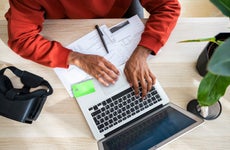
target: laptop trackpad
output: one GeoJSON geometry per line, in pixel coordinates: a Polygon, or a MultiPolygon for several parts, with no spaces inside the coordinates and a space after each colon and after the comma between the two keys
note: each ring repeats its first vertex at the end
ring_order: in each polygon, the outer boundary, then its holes
{"type": "Polygon", "coordinates": [[[101,84],[100,85],[101,88],[105,95],[110,96],[118,93],[129,87],[130,87],[129,84],[126,79],[125,75],[122,73],[119,75],[119,77],[115,84],[112,84],[108,86],[108,87],[101,84]]]}

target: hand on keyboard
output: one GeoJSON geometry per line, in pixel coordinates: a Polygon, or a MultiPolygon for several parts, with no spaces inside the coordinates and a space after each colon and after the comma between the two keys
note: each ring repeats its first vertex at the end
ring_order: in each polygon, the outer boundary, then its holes
{"type": "Polygon", "coordinates": [[[146,48],[142,47],[143,46],[138,46],[133,53],[129,59],[126,63],[125,67],[124,72],[126,76],[127,80],[131,85],[134,89],[135,93],[135,95],[139,95],[139,86],[143,87],[142,88],[142,98],[143,98],[147,95],[148,91],[150,91],[152,87],[155,83],[156,78],[155,77],[150,70],[146,61],[147,58],[151,52],[151,51],[146,48]]]}

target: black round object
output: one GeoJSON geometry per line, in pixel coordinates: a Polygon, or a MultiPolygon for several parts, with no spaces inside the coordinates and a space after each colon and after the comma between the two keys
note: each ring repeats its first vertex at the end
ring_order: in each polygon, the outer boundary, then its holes
{"type": "Polygon", "coordinates": [[[217,118],[218,118],[222,111],[222,107],[220,102],[219,101],[216,103],[210,106],[209,107],[208,111],[208,115],[207,117],[203,117],[201,114],[200,106],[199,105],[197,101],[197,99],[194,99],[190,101],[187,105],[187,110],[192,113],[206,120],[213,120],[217,118]]]}

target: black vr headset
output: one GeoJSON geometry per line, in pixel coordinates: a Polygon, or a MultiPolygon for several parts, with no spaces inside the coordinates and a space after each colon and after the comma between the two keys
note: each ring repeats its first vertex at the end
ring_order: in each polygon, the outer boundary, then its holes
{"type": "Polygon", "coordinates": [[[22,71],[17,68],[13,66],[9,66],[4,68],[0,70],[0,115],[20,122],[27,123],[31,124],[33,121],[37,119],[42,109],[47,97],[53,93],[53,90],[49,83],[41,77],[26,71],[22,71]],[[20,78],[20,80],[23,85],[22,89],[14,88],[10,80],[4,73],[6,69],[8,69],[12,71],[16,76],[20,78]],[[36,88],[36,90],[31,91],[30,92],[31,88],[36,88]]]}

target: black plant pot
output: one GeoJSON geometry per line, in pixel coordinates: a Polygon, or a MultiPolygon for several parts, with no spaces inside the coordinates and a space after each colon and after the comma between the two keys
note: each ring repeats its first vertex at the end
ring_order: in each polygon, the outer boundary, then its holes
{"type": "MultiPolygon", "coordinates": [[[[211,57],[215,50],[218,46],[216,43],[210,42],[209,42],[199,56],[197,61],[196,68],[198,72],[201,76],[205,76],[207,72],[207,65],[211,57]]],[[[230,33],[219,33],[219,34],[215,36],[216,40],[221,40],[223,41],[229,37],[230,37],[230,33]]]]}
{"type": "Polygon", "coordinates": [[[208,106],[208,108],[207,115],[205,116],[203,116],[201,108],[198,103],[197,100],[198,99],[194,99],[190,101],[187,105],[187,110],[192,113],[198,116],[198,117],[202,118],[206,120],[213,120],[219,117],[222,111],[222,106],[220,102],[221,101],[218,101],[214,104],[210,106],[208,106]]]}

